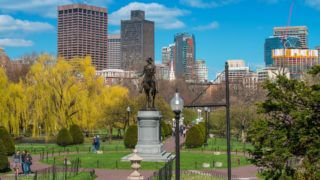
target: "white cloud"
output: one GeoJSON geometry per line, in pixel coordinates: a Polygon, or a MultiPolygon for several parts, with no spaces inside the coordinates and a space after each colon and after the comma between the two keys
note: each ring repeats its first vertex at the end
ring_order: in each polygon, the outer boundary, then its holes
{"type": "Polygon", "coordinates": [[[181,3],[188,6],[198,8],[215,8],[217,7],[226,5],[238,2],[241,0],[210,0],[212,1],[204,0],[180,0],[180,4],[181,3]]]}
{"type": "Polygon", "coordinates": [[[87,3],[91,5],[95,5],[99,6],[106,7],[106,5],[112,3],[112,0],[0,0],[0,5],[1,9],[0,11],[5,12],[22,12],[32,14],[34,14],[45,17],[56,18],[57,16],[57,6],[75,3],[87,3]]]}
{"type": "Polygon", "coordinates": [[[207,30],[218,29],[219,27],[219,23],[216,21],[214,21],[206,25],[202,25],[195,27],[194,26],[194,30],[199,30],[200,31],[207,30]]]}
{"type": "Polygon", "coordinates": [[[26,20],[15,19],[12,17],[8,15],[0,15],[0,32],[9,31],[21,31],[19,30],[26,32],[35,32],[46,31],[54,29],[55,28],[51,25],[47,23],[41,22],[34,22],[26,20]]]}
{"type": "Polygon", "coordinates": [[[4,39],[0,39],[0,46],[7,47],[28,47],[33,45],[33,42],[29,40],[19,39],[10,39],[6,38],[4,39]]]}
{"type": "Polygon", "coordinates": [[[178,19],[179,16],[183,16],[187,14],[188,14],[188,12],[180,9],[174,8],[169,8],[161,4],[155,3],[145,3],[133,2],[129,4],[110,14],[109,19],[109,23],[112,25],[119,25],[121,20],[131,19],[130,18],[131,9],[132,10],[141,10],[145,11],[146,17],[146,19],[150,20],[155,21],[156,26],[157,26],[164,29],[176,29],[185,27],[185,25],[182,21],[178,19]]]}
{"type": "Polygon", "coordinates": [[[305,3],[309,6],[314,8],[320,10],[320,0],[305,0],[305,3]]]}

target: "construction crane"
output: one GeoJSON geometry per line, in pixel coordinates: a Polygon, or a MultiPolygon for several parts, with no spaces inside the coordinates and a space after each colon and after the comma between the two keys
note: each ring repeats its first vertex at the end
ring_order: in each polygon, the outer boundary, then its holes
{"type": "Polygon", "coordinates": [[[289,11],[288,19],[287,24],[287,28],[285,32],[285,33],[281,38],[283,45],[284,49],[286,49],[286,43],[289,30],[291,23],[292,15],[294,6],[295,0],[292,0],[289,11]]]}

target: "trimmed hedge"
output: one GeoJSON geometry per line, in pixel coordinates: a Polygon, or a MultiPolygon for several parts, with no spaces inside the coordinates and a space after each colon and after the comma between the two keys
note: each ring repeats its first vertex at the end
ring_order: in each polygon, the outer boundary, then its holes
{"type": "Polygon", "coordinates": [[[194,148],[201,147],[203,145],[204,141],[204,137],[199,127],[199,126],[196,125],[196,126],[191,127],[187,132],[186,136],[186,140],[185,144],[187,148],[194,148]]]}
{"type": "Polygon", "coordinates": [[[14,154],[15,152],[15,147],[13,139],[8,132],[5,127],[1,126],[0,129],[0,140],[2,140],[4,144],[3,144],[5,148],[6,152],[7,155],[10,156],[14,154]]]}
{"type": "Polygon", "coordinates": [[[137,143],[138,137],[137,139],[138,133],[138,129],[137,125],[133,125],[129,126],[125,134],[124,140],[124,144],[126,148],[135,148],[135,147],[137,143]]]}
{"type": "Polygon", "coordinates": [[[79,126],[75,124],[71,126],[69,130],[73,140],[73,144],[83,144],[84,142],[84,137],[82,132],[79,126]]]}
{"type": "Polygon", "coordinates": [[[6,150],[4,142],[1,139],[0,141],[0,173],[6,172],[10,171],[10,167],[7,155],[7,150],[6,150]]]}
{"type": "Polygon", "coordinates": [[[206,132],[205,127],[205,123],[204,122],[200,122],[197,126],[196,124],[197,129],[198,127],[199,129],[200,130],[204,140],[205,141],[206,132]]]}
{"type": "Polygon", "coordinates": [[[61,146],[62,146],[66,147],[65,146],[71,145],[73,144],[73,140],[71,135],[68,129],[66,128],[62,128],[59,132],[57,138],[57,144],[61,146]]]}

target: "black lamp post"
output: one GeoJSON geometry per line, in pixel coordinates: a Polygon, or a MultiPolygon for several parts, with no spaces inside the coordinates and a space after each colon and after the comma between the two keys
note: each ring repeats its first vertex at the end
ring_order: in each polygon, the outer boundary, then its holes
{"type": "Polygon", "coordinates": [[[175,96],[172,98],[170,104],[172,109],[175,114],[175,131],[176,155],[176,170],[175,174],[176,180],[180,180],[180,140],[179,125],[180,115],[183,108],[184,104],[183,100],[181,99],[179,95],[178,90],[176,90],[175,96]]]}
{"type": "Polygon", "coordinates": [[[204,109],[206,113],[205,129],[205,144],[203,145],[207,146],[208,145],[208,141],[209,127],[209,115],[210,109],[207,107],[204,108],[204,109]]]}
{"type": "Polygon", "coordinates": [[[128,128],[130,124],[129,125],[130,117],[131,108],[128,106],[127,109],[128,117],[127,122],[128,128]]]}

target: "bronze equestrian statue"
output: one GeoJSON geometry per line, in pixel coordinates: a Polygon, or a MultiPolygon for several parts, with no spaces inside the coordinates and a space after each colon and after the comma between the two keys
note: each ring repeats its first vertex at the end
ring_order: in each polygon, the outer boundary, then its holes
{"type": "Polygon", "coordinates": [[[143,80],[141,84],[139,92],[142,93],[143,89],[144,90],[146,97],[147,104],[146,105],[146,109],[151,109],[149,108],[155,109],[155,98],[157,93],[158,93],[156,85],[156,76],[155,78],[156,71],[156,67],[154,63],[152,58],[148,58],[146,61],[147,63],[144,67],[142,74],[141,73],[140,77],[144,76],[143,80]]]}

